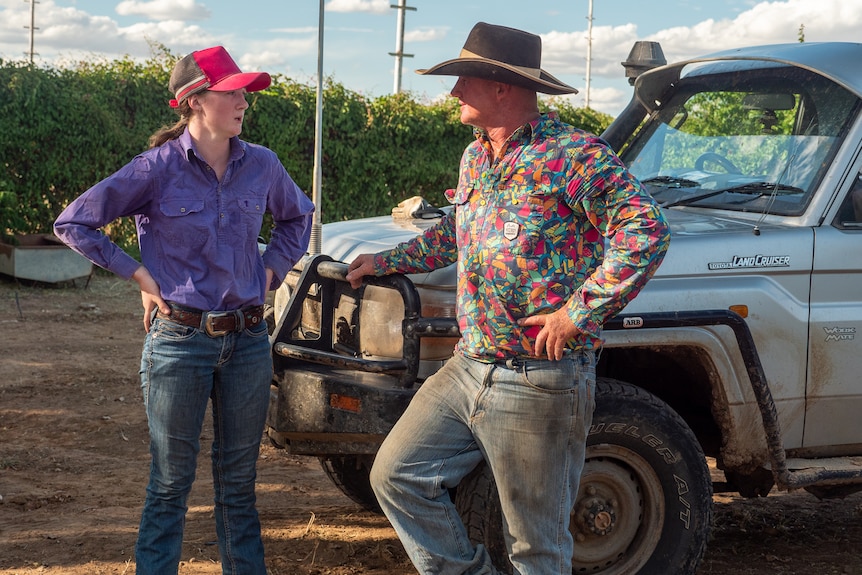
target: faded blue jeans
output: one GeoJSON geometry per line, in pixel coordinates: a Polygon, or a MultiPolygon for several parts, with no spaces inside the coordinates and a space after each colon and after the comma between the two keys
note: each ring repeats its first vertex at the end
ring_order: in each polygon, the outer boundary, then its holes
{"type": "Polygon", "coordinates": [[[137,575],[176,575],[181,557],[183,530],[188,498],[195,476],[200,434],[208,403],[211,399],[213,424],[212,463],[216,528],[223,573],[234,575],[265,575],[264,554],[255,495],[256,466],[268,402],[272,366],[266,322],[240,332],[212,338],[201,330],[156,318],[145,340],[140,373],[149,426],[152,463],[136,548],[137,575]]]}
{"type": "Polygon", "coordinates": [[[595,402],[595,355],[591,352],[578,352],[559,361],[529,360],[498,364],[485,364],[457,354],[423,384],[380,448],[371,472],[371,483],[379,502],[418,571],[423,574],[448,575],[489,575],[497,573],[484,546],[473,546],[448,492],[484,458],[490,466],[499,490],[505,540],[516,575],[571,575],[573,541],[568,526],[584,463],[586,441],[595,402]]]}

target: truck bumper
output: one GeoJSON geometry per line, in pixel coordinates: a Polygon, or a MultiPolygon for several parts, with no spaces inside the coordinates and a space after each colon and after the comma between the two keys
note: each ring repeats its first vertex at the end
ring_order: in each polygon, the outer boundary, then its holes
{"type": "Polygon", "coordinates": [[[277,375],[272,386],[267,417],[267,434],[276,445],[298,455],[317,455],[374,454],[386,435],[410,402],[416,390],[402,387],[396,377],[386,375],[328,368],[323,366],[310,365],[301,369],[288,369],[277,375]]]}

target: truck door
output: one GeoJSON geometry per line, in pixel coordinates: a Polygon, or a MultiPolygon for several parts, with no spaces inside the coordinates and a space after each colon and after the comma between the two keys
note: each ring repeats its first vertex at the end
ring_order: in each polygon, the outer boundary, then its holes
{"type": "Polygon", "coordinates": [[[815,229],[814,267],[812,281],[809,332],[810,347],[807,380],[807,410],[803,446],[810,447],[862,444],[862,428],[859,417],[862,407],[862,297],[862,171],[851,185],[831,225],[825,224],[815,229]]]}

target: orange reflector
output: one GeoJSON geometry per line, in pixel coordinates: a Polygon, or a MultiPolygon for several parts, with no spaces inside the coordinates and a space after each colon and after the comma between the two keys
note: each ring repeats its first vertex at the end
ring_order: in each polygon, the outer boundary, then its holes
{"type": "Polygon", "coordinates": [[[743,318],[748,318],[748,305],[733,305],[728,308],[739,315],[743,318]]]}
{"type": "Polygon", "coordinates": [[[330,399],[330,406],[334,408],[357,413],[361,412],[361,400],[358,398],[336,394],[331,394],[330,399]]]}

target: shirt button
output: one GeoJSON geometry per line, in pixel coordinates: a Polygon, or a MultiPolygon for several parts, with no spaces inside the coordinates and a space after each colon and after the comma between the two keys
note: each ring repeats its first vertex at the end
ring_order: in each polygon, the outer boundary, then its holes
{"type": "Polygon", "coordinates": [[[186,208],[182,207],[184,208],[180,208],[180,213],[184,213],[186,212],[186,208]]]}

